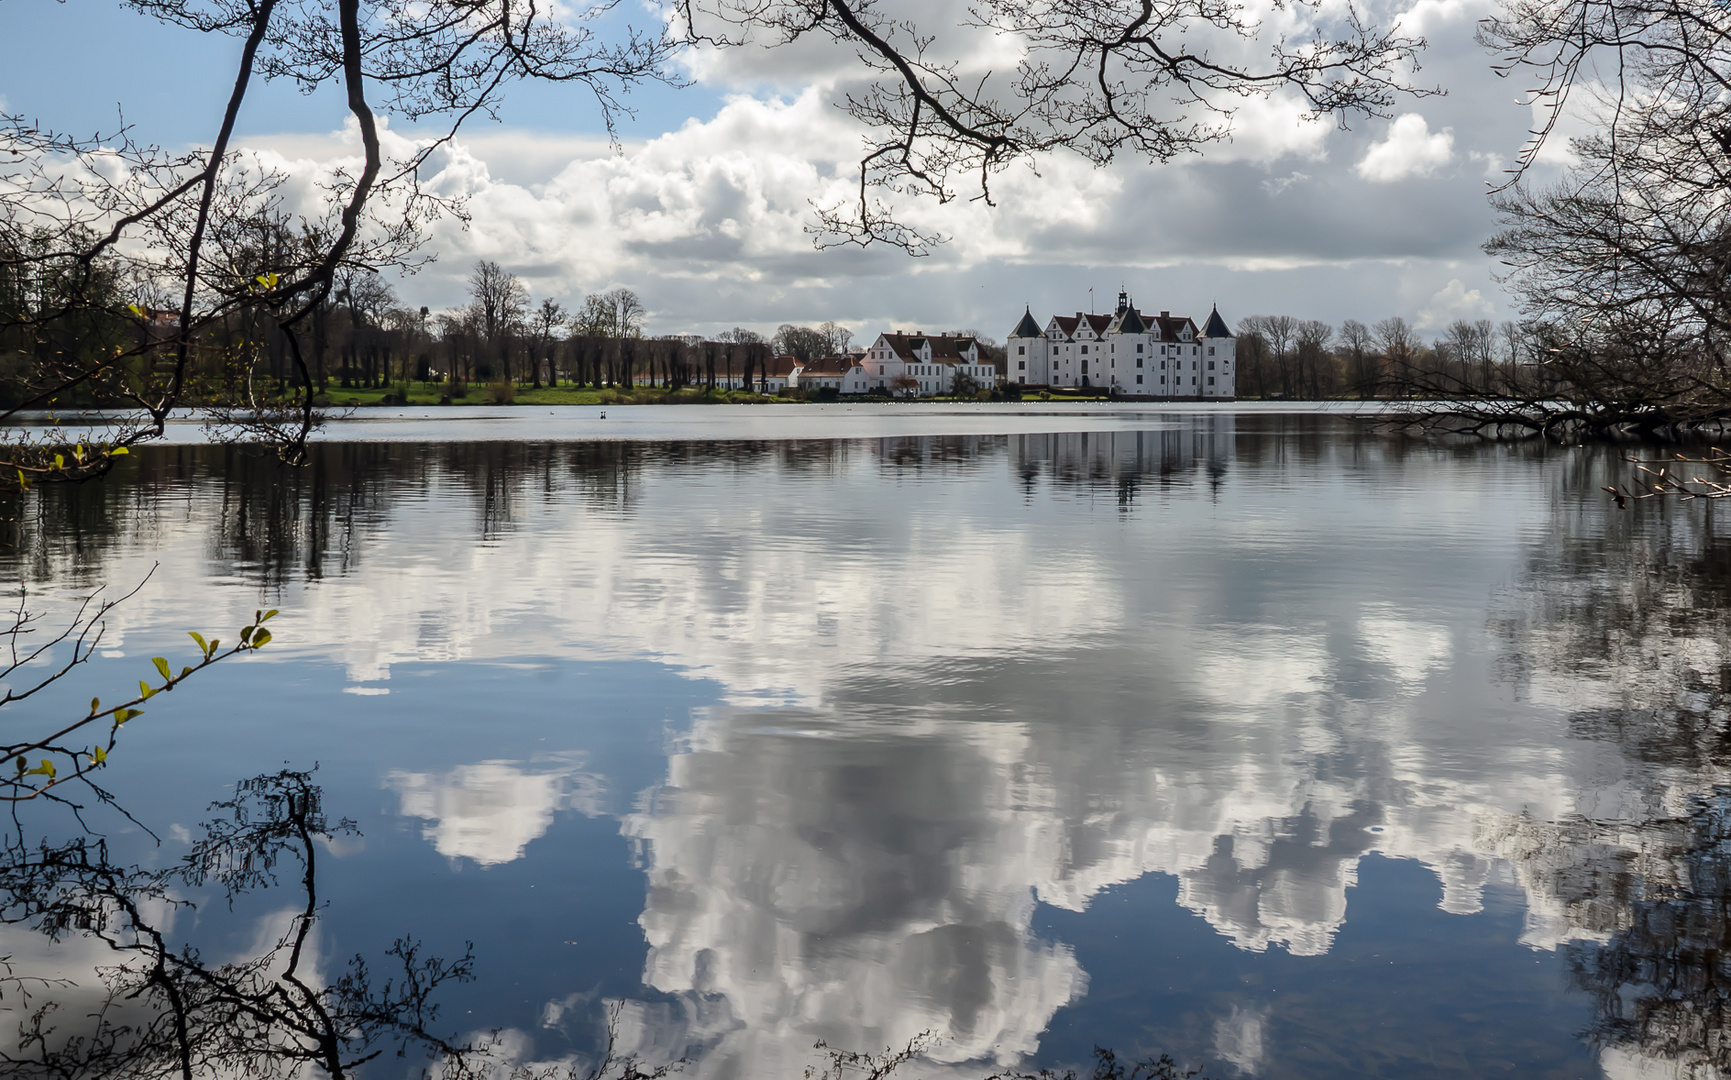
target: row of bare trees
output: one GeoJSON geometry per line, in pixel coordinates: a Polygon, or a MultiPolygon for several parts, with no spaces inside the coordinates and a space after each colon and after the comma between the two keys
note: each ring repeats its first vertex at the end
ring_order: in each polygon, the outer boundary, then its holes
{"type": "MultiPolygon", "coordinates": [[[[691,336],[646,337],[644,303],[632,289],[616,288],[587,296],[573,311],[550,297],[534,302],[518,275],[483,259],[469,277],[467,303],[439,314],[401,304],[392,285],[377,270],[339,267],[328,295],[309,300],[297,371],[280,328],[268,311],[247,308],[205,322],[186,343],[184,398],[192,401],[257,396],[261,389],[282,398],[305,385],[316,395],[336,388],[388,388],[416,382],[447,382],[459,394],[471,383],[504,381],[532,385],[633,386],[645,380],[663,387],[759,385],[769,358],[777,350],[807,359],[846,348],[851,332],[832,322],[818,328],[783,326],[773,340],[738,328],[711,341],[691,336]]],[[[51,333],[26,333],[17,321],[0,321],[0,407],[38,400],[70,357],[93,356],[128,345],[137,352],[131,366],[114,366],[109,378],[63,387],[51,400],[58,407],[114,404],[125,399],[126,377],[138,384],[170,366],[169,351],[176,346],[172,312],[148,310],[143,325],[100,309],[86,309],[79,318],[57,319],[51,333]]],[[[0,312],[54,303],[54,282],[0,272],[0,312]]]]}
{"type": "Polygon", "coordinates": [[[1268,399],[1401,398],[1503,393],[1533,380],[1544,342],[1534,326],[1507,322],[1457,320],[1429,342],[1405,319],[1396,315],[1372,324],[1348,319],[1337,328],[1326,322],[1284,315],[1247,317],[1238,325],[1238,395],[1268,399]]]}

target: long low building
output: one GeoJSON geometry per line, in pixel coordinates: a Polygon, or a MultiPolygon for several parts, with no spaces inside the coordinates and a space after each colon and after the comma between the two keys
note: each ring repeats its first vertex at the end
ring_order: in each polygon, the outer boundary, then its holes
{"type": "Polygon", "coordinates": [[[1028,308],[1008,337],[1008,380],[1022,385],[1106,389],[1119,396],[1164,399],[1225,400],[1235,399],[1236,341],[1216,307],[1200,329],[1191,318],[1164,311],[1153,317],[1139,312],[1121,290],[1114,315],[1078,313],[1073,317],[1053,316],[1042,329],[1028,308]]]}
{"type": "Polygon", "coordinates": [[[815,359],[792,369],[787,384],[790,388],[811,389],[835,388],[842,395],[875,393],[898,397],[927,397],[995,389],[999,373],[991,360],[983,357],[978,341],[965,335],[932,335],[917,333],[881,333],[867,349],[844,356],[815,359]]]}

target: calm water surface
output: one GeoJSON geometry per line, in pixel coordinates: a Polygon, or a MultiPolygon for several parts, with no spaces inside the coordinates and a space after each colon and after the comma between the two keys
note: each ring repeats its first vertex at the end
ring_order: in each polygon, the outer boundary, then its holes
{"type": "MultiPolygon", "coordinates": [[[[687,1056],[696,1077],[801,1078],[817,1043],[868,1050],[936,1032],[923,1077],[1084,1062],[1095,1044],[1172,1055],[1217,1077],[1715,1076],[1724,1055],[1727,874],[1731,566],[1712,506],[1645,504],[1619,514],[1597,488],[1624,478],[1615,454],[1550,447],[1450,447],[1389,441],[1327,414],[1100,410],[1039,416],[885,413],[799,422],[784,439],[760,415],[698,429],[645,410],[635,430],[404,419],[334,428],[305,470],[191,443],[142,451],[105,485],[31,493],[0,566],[51,611],[95,585],[145,588],[110,616],[103,658],[32,717],[132,684],[156,654],[189,657],[188,628],[232,634],[261,605],[281,608],[268,654],[213,668],[129,727],[107,782],[162,846],[121,822],[113,842],[143,861],[176,858],[207,805],[243,775],[316,764],[328,808],[361,826],[325,859],[320,951],[335,964],[409,933],[451,953],[474,941],[479,979],[448,996],[447,1017],[466,1030],[502,1029],[522,1063],[581,1058],[611,1011],[624,1047],[653,1062],[687,1056]]],[[[174,931],[212,955],[241,955],[284,917],[267,899],[177,917],[174,931]]],[[[92,957],[10,932],[0,948],[29,969],[87,979],[92,957]]]]}

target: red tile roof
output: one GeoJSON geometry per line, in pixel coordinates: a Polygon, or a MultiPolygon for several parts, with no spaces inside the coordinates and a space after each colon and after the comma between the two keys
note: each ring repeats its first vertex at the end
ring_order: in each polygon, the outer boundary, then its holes
{"type": "Polygon", "coordinates": [[[901,360],[912,362],[916,359],[914,351],[922,342],[931,344],[931,362],[964,362],[963,352],[975,342],[973,338],[948,335],[931,335],[886,333],[881,336],[901,360]]]}

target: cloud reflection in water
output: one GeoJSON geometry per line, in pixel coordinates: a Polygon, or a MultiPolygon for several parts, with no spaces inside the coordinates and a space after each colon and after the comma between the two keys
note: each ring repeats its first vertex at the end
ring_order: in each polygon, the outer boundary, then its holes
{"type": "Polygon", "coordinates": [[[557,810],[568,809],[597,817],[601,812],[604,783],[598,776],[580,771],[578,762],[529,764],[509,761],[486,761],[458,767],[441,774],[392,771],[385,776],[385,785],[399,795],[401,815],[424,819],[423,835],[441,855],[454,859],[467,859],[483,867],[507,863],[523,857],[527,845],[547,831],[557,810]]]}

